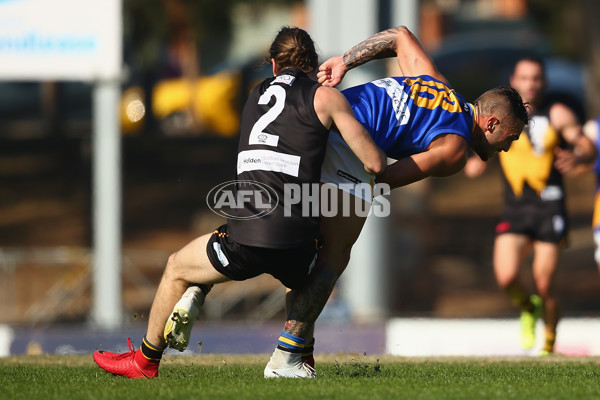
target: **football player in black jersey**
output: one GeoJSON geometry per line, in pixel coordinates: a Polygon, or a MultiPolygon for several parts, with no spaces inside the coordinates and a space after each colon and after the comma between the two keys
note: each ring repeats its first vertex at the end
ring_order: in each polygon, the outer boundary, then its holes
{"type": "MultiPolygon", "coordinates": [[[[334,127],[363,163],[367,172],[377,174],[384,170],[387,159],[355,117],[345,97],[336,89],[322,86],[307,76],[318,67],[318,59],[312,39],[303,29],[283,27],[270,47],[270,56],[274,77],[265,80],[253,89],[244,107],[238,157],[236,179],[230,189],[232,198],[245,200],[241,207],[233,207],[226,224],[194,240],[170,256],[151,308],[147,331],[140,348],[136,352],[130,342],[130,352],[120,354],[102,351],[94,352],[94,361],[107,372],[132,378],[150,378],[158,376],[159,363],[167,344],[182,350],[189,341],[189,335],[199,307],[213,284],[233,280],[245,280],[263,273],[271,274],[289,288],[299,288],[306,282],[316,260],[319,243],[319,215],[303,216],[301,203],[285,204],[286,185],[298,188],[305,184],[318,186],[329,130],[334,127]],[[252,192],[249,188],[264,190],[280,199],[265,213],[260,191],[252,192]]],[[[291,351],[274,358],[269,377],[315,377],[314,369],[302,362],[301,352],[291,351]]],[[[293,350],[299,339],[292,336],[286,339],[293,350]]]]}
{"type": "MultiPolygon", "coordinates": [[[[531,106],[531,122],[517,141],[513,143],[509,152],[500,154],[499,158],[505,187],[505,206],[500,221],[497,225],[493,261],[497,284],[507,293],[513,304],[521,310],[521,348],[532,349],[536,341],[535,331],[537,319],[543,317],[545,325],[542,355],[553,353],[559,316],[554,280],[559,254],[559,246],[566,243],[568,227],[562,174],[571,172],[580,165],[592,162],[597,154],[595,144],[582,133],[582,128],[574,111],[561,102],[548,103],[544,97],[546,78],[543,60],[533,57],[520,59],[515,65],[509,82],[531,106]],[[533,251],[533,276],[537,294],[533,294],[521,280],[521,266],[533,251]]],[[[473,156],[465,170],[468,176],[476,176],[483,172],[484,165],[473,156]]]]}

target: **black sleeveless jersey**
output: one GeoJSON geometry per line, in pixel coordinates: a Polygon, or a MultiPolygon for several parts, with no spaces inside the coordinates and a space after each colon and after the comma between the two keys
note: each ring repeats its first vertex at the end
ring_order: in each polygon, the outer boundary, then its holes
{"type": "Polygon", "coordinates": [[[554,166],[555,156],[554,152],[557,147],[565,148],[566,144],[563,138],[553,127],[550,122],[548,109],[543,109],[533,115],[528,125],[517,140],[513,142],[508,152],[500,152],[499,156],[505,188],[505,203],[511,207],[530,207],[537,209],[547,204],[556,202],[564,204],[563,182],[562,175],[554,166]]]}
{"type": "Polygon", "coordinates": [[[314,108],[314,96],[319,85],[299,69],[292,68],[281,71],[277,77],[269,78],[257,85],[251,92],[242,112],[240,141],[238,150],[237,171],[233,197],[238,200],[236,208],[232,208],[228,220],[229,234],[234,241],[245,245],[270,248],[289,248],[301,246],[314,241],[319,229],[318,191],[312,199],[313,207],[302,207],[301,195],[309,195],[306,187],[300,192],[301,184],[311,184],[313,189],[317,189],[329,131],[321,123],[314,108]]]}

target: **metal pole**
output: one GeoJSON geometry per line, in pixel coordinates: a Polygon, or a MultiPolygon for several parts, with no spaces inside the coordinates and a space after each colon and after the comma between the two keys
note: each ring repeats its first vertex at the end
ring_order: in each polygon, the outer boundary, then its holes
{"type": "MultiPolygon", "coordinates": [[[[389,312],[389,285],[386,281],[386,277],[389,273],[390,262],[392,227],[392,217],[377,217],[371,212],[366,221],[359,238],[353,247],[349,264],[346,271],[341,279],[344,297],[350,308],[353,318],[360,321],[375,321],[385,318],[389,312]]],[[[376,26],[372,33],[400,25],[405,25],[414,32],[418,33],[418,0],[403,0],[388,2],[378,2],[381,7],[388,6],[388,10],[379,10],[381,14],[390,14],[390,26],[376,26]]],[[[376,21],[377,10],[371,10],[376,13],[369,16],[370,20],[376,21]]],[[[374,75],[378,71],[372,70],[371,75],[373,80],[381,76],[374,75]]],[[[355,10],[367,16],[367,10],[359,10],[356,6],[355,10]]],[[[372,208],[377,208],[377,197],[373,201],[372,208]]],[[[365,36],[355,42],[355,44],[369,36],[365,36]]]]}
{"type": "MultiPolygon", "coordinates": [[[[354,246],[349,264],[339,282],[340,294],[348,306],[352,318],[360,321],[378,319],[384,315],[386,306],[382,290],[383,275],[386,267],[384,251],[386,247],[384,239],[385,222],[383,218],[368,217],[359,239],[354,246]]],[[[321,51],[323,59],[342,54],[354,45],[379,31],[378,22],[378,2],[359,0],[309,0],[311,22],[310,32],[321,51]]],[[[383,77],[380,64],[372,62],[350,71],[338,89],[342,89],[371,81],[377,78],[383,77]]]]}
{"type": "MultiPolygon", "coordinates": [[[[310,32],[321,51],[323,59],[342,54],[352,46],[378,31],[394,26],[405,25],[414,32],[418,32],[418,16],[419,6],[417,0],[375,1],[353,0],[308,0],[311,24],[310,32]],[[382,15],[389,15],[390,26],[377,26],[382,15]],[[386,8],[379,11],[379,7],[386,8]]],[[[388,252],[389,246],[389,234],[392,220],[371,215],[367,219],[360,236],[353,248],[349,265],[340,280],[341,295],[349,307],[351,315],[355,320],[376,320],[385,317],[388,312],[388,298],[385,279],[389,266],[388,252]]],[[[340,89],[371,81],[383,77],[380,66],[372,62],[351,71],[346,77],[340,89]]]]}
{"type": "Polygon", "coordinates": [[[92,324],[105,329],[117,328],[122,321],[121,278],[121,158],[120,134],[118,120],[118,110],[120,87],[117,80],[98,81],[94,86],[93,99],[93,243],[94,248],[93,259],[93,297],[92,324]]]}
{"type": "MultiPolygon", "coordinates": [[[[323,61],[332,56],[340,55],[357,43],[378,32],[377,19],[377,2],[360,0],[308,0],[308,4],[310,16],[309,32],[316,43],[323,61]]],[[[348,72],[338,90],[368,82],[380,77],[381,65],[376,62],[372,62],[348,72]]]]}
{"type": "Polygon", "coordinates": [[[397,0],[392,2],[389,12],[391,16],[391,25],[394,26],[404,25],[416,35],[418,36],[419,32],[419,0],[397,0]]]}

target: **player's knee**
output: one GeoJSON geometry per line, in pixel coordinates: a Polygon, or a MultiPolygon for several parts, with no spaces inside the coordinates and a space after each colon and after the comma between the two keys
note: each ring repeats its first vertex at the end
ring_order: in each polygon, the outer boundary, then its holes
{"type": "Polygon", "coordinates": [[[503,290],[507,290],[508,289],[510,285],[509,286],[506,282],[497,279],[497,284],[499,288],[503,290]]]}
{"type": "Polygon", "coordinates": [[[501,289],[506,290],[510,289],[516,282],[516,278],[514,276],[510,275],[499,275],[495,277],[498,285],[501,289]]]}
{"type": "Polygon", "coordinates": [[[545,282],[541,282],[536,284],[537,289],[538,293],[542,299],[547,299],[551,297],[552,297],[551,289],[551,285],[549,283],[545,282]]]}
{"type": "Polygon", "coordinates": [[[182,272],[180,266],[177,261],[177,253],[172,253],[169,257],[167,263],[164,273],[163,273],[166,278],[172,280],[179,280],[182,276],[182,272]]]}

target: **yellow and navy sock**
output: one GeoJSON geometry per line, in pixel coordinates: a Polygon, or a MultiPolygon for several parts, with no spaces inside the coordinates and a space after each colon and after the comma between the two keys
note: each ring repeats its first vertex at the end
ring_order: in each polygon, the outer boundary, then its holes
{"type": "Polygon", "coordinates": [[[302,353],[302,357],[303,359],[307,359],[313,357],[314,348],[315,340],[313,337],[311,341],[309,344],[305,344],[302,353]]]}
{"type": "Polygon", "coordinates": [[[508,294],[513,304],[521,309],[522,311],[533,312],[535,308],[534,304],[530,301],[530,296],[526,293],[519,289],[509,289],[508,294]]]}
{"type": "Polygon", "coordinates": [[[314,337],[313,337],[310,343],[305,345],[304,349],[302,353],[302,361],[310,366],[314,369],[315,365],[314,354],[313,356],[314,351],[314,347],[315,341],[314,337]]]}
{"type": "Polygon", "coordinates": [[[287,333],[282,331],[281,335],[279,339],[277,347],[278,349],[292,353],[303,353],[306,343],[305,339],[300,338],[287,333]]]}
{"type": "Polygon", "coordinates": [[[528,297],[527,299],[520,303],[519,307],[520,305],[521,310],[532,313],[535,309],[535,307],[534,305],[528,297]]]}
{"type": "Polygon", "coordinates": [[[149,360],[154,361],[160,361],[165,350],[167,346],[163,347],[158,346],[151,344],[144,336],[141,347],[141,352],[144,357],[149,360]]]}

